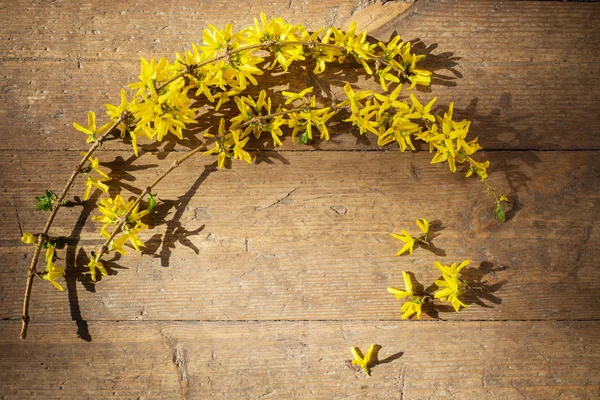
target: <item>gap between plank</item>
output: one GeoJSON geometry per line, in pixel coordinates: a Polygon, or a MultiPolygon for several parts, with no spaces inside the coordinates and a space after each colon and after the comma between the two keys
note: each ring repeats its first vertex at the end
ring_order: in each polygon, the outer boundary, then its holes
{"type": "MultiPolygon", "coordinates": [[[[287,324],[302,323],[347,323],[351,322],[356,323],[406,323],[401,320],[360,319],[282,319],[264,320],[250,319],[228,320],[183,320],[179,319],[167,320],[151,320],[147,319],[141,320],[120,320],[98,319],[86,319],[85,322],[102,323],[120,323],[143,324],[149,323],[154,324],[174,323],[193,324],[232,324],[255,323],[287,324]]],[[[542,322],[546,323],[559,322],[595,323],[600,321],[600,319],[498,319],[494,320],[486,319],[474,319],[472,320],[422,320],[407,323],[420,323],[424,324],[439,323],[496,323],[513,322],[517,323],[528,322],[542,322]]],[[[33,321],[33,324],[66,324],[79,321],[77,320],[51,321],[33,321]]],[[[3,323],[20,322],[20,317],[10,317],[1,319],[3,323]]]]}
{"type": "MultiPolygon", "coordinates": [[[[277,153],[301,153],[324,152],[398,152],[398,149],[313,149],[309,150],[291,149],[284,149],[278,150],[268,149],[262,150],[249,150],[249,152],[258,153],[268,153],[272,152],[277,153]]],[[[557,149],[516,148],[515,149],[503,148],[484,148],[483,151],[488,152],[599,152],[600,148],[557,149]]],[[[0,152],[38,152],[43,153],[66,152],[79,152],[87,150],[87,148],[42,149],[19,149],[9,148],[7,149],[0,149],[0,152]]],[[[171,150],[150,151],[147,153],[188,153],[189,149],[173,149],[171,150]]],[[[128,148],[116,149],[101,149],[100,152],[119,152],[128,151],[128,148]]],[[[416,150],[409,153],[429,153],[429,150],[416,150]]],[[[143,150],[140,152],[143,154],[143,150]]]]}

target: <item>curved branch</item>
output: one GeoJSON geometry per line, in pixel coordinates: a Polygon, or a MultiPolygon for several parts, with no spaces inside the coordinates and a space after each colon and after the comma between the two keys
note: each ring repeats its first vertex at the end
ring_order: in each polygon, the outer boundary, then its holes
{"type": "Polygon", "coordinates": [[[21,318],[22,324],[20,335],[20,339],[25,339],[28,325],[30,319],[29,314],[29,306],[33,279],[37,272],[36,269],[38,260],[43,246],[47,238],[51,226],[65,198],[75,179],[80,172],[83,166],[108,136],[116,130],[119,125],[129,116],[129,112],[125,111],[105,133],[98,137],[79,163],[75,168],[66,183],[61,193],[54,201],[51,213],[47,220],[44,228],[38,239],[38,243],[36,248],[27,273],[27,278],[21,318]]]}

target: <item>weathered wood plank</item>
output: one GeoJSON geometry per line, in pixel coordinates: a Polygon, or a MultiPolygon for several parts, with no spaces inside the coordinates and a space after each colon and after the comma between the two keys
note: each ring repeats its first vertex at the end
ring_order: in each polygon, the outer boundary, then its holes
{"type": "MultiPolygon", "coordinates": [[[[369,10],[360,7],[370,2],[355,0],[336,1],[335,5],[317,1],[291,2],[276,1],[252,3],[238,7],[231,7],[229,2],[222,0],[199,4],[192,0],[176,0],[167,7],[161,3],[149,4],[140,0],[124,3],[113,0],[84,4],[72,1],[40,2],[28,5],[9,3],[3,5],[2,14],[3,28],[2,59],[18,58],[27,63],[39,58],[69,59],[76,62],[78,57],[84,59],[121,58],[122,54],[151,54],[161,57],[188,47],[190,40],[201,41],[201,31],[210,23],[218,27],[234,21],[236,27],[250,26],[261,11],[270,16],[280,16],[293,23],[302,23],[309,29],[330,25],[342,26],[352,19],[357,20],[367,30],[379,25],[362,22],[369,10]]],[[[464,62],[600,62],[597,50],[600,38],[592,33],[598,29],[599,21],[595,17],[600,10],[600,6],[594,3],[556,2],[551,4],[541,1],[514,2],[437,0],[433,1],[420,1],[406,12],[398,4],[372,5],[402,17],[373,31],[376,36],[385,39],[396,29],[407,40],[421,38],[427,46],[437,42],[441,50],[452,52],[464,62]]]]}
{"type": "Polygon", "coordinates": [[[591,399],[600,397],[600,377],[594,373],[600,366],[600,350],[597,338],[599,322],[467,322],[399,323],[391,321],[367,322],[176,323],[162,322],[123,323],[107,322],[89,324],[90,343],[77,338],[71,323],[33,324],[27,341],[18,341],[18,323],[0,323],[0,368],[2,375],[1,392],[8,398],[77,398],[81,399],[116,398],[170,399],[201,398],[332,398],[367,397],[377,399],[401,399],[488,398],[492,399],[549,398],[591,399]],[[344,361],[351,358],[350,346],[359,346],[364,349],[373,343],[382,345],[377,359],[387,361],[373,368],[371,377],[348,368],[344,361]]]}
{"type": "Polygon", "coordinates": [[[491,63],[512,63],[516,66],[520,63],[560,64],[567,69],[574,64],[585,63],[599,63],[600,55],[597,50],[600,46],[600,38],[595,33],[600,27],[600,22],[597,17],[600,12],[600,5],[596,3],[528,1],[501,2],[497,1],[434,0],[432,1],[419,1],[398,19],[374,31],[374,35],[387,38],[395,31],[400,32],[403,38],[408,40],[421,39],[425,45],[437,44],[437,51],[451,52],[454,56],[459,58],[459,64],[466,63],[486,64],[491,63]]]}
{"type": "MultiPolygon", "coordinates": [[[[596,152],[487,152],[495,166],[489,182],[509,194],[518,209],[504,225],[495,221],[482,184],[447,171],[445,166],[429,165],[429,154],[382,152],[260,152],[256,166],[237,163],[229,170],[205,169],[206,158],[193,159],[174,172],[168,183],[156,188],[163,203],[158,210],[161,226],[143,236],[151,256],[128,256],[117,262],[112,275],[100,281],[94,294],[71,282],[84,319],[204,319],[399,319],[399,303],[384,290],[388,286],[401,286],[401,270],[411,270],[425,287],[439,276],[432,265],[437,259],[449,263],[466,259],[474,261],[471,276],[484,278],[495,291],[481,301],[492,309],[475,305],[462,313],[439,313],[442,319],[598,319],[599,237],[594,225],[599,213],[598,160],[596,152]],[[401,244],[389,235],[404,228],[416,234],[415,218],[441,221],[444,228],[434,240],[437,254],[418,248],[412,256],[394,257],[401,244]],[[166,233],[166,246],[160,243],[166,233]]],[[[47,186],[62,185],[78,154],[65,151],[59,159],[47,157],[57,153],[23,152],[0,158],[0,168],[3,172],[0,213],[4,221],[0,237],[6,269],[0,284],[2,317],[18,317],[24,273],[32,249],[19,243],[19,226],[30,232],[42,227],[44,215],[32,212],[32,198],[47,186]]],[[[169,166],[174,154],[161,161],[148,153],[138,159],[112,164],[112,174],[123,179],[124,197],[147,184],[159,171],[152,165],[169,166]]],[[[37,321],[69,320],[73,311],[66,295],[56,292],[49,284],[35,286],[31,313],[37,321]]],[[[53,231],[55,235],[76,236],[87,249],[100,243],[88,207],[82,217],[81,208],[62,210],[53,231]]],[[[73,246],[61,254],[72,266],[80,251],[73,246]]],[[[99,155],[105,161],[121,157],[120,153],[104,152],[99,155]]]]}
{"type": "Polygon", "coordinates": [[[140,55],[152,53],[154,57],[169,55],[188,47],[190,41],[201,42],[203,30],[210,24],[221,27],[232,22],[237,29],[253,25],[253,20],[263,12],[270,16],[279,16],[295,23],[302,23],[309,29],[315,29],[321,26],[339,25],[362,7],[363,3],[359,0],[339,0],[332,4],[316,1],[259,1],[233,4],[226,0],[209,1],[177,0],[168,3],[139,1],[120,2],[115,0],[83,3],[79,1],[70,0],[55,2],[37,2],[29,4],[3,4],[1,19],[3,23],[2,58],[17,58],[24,61],[42,58],[78,60],[82,59],[85,65],[86,60],[96,58],[120,58],[124,55],[135,58],[140,55]]]}
{"type": "MultiPolygon", "coordinates": [[[[488,149],[598,149],[598,97],[600,90],[600,64],[596,61],[598,19],[592,17],[599,4],[514,2],[501,5],[493,2],[451,2],[420,2],[409,11],[407,18],[400,18],[373,33],[380,38],[387,38],[393,29],[398,29],[408,39],[420,38],[433,54],[424,63],[438,72],[431,93],[422,95],[423,100],[438,95],[440,107],[456,100],[457,117],[476,119],[472,131],[488,149]]],[[[71,126],[72,121],[84,121],[88,110],[100,111],[103,103],[116,101],[119,88],[135,79],[138,72],[137,57],[173,56],[174,52],[189,47],[189,37],[198,37],[208,21],[191,14],[191,6],[180,2],[172,8],[181,22],[154,8],[133,13],[140,6],[135,4],[125,14],[109,2],[98,10],[72,3],[59,2],[55,5],[33,7],[24,11],[38,14],[43,10],[56,10],[55,30],[48,35],[63,33],[65,39],[42,55],[29,46],[46,46],[30,40],[28,30],[20,26],[8,31],[12,40],[0,44],[0,49],[6,55],[20,43],[28,57],[13,54],[0,60],[5,81],[0,99],[10,106],[0,110],[0,117],[10,128],[0,146],[5,149],[29,149],[43,146],[50,149],[81,149],[86,146],[71,126]],[[68,39],[73,23],[69,13],[57,11],[61,8],[80,8],[82,29],[73,30],[75,38],[68,39]],[[173,27],[157,33],[145,28],[149,21],[161,27],[173,27]],[[128,23],[137,26],[141,36],[128,37],[128,23]],[[114,29],[95,35],[92,25],[109,26],[114,29]],[[155,46],[147,44],[157,35],[167,37],[155,46]],[[101,52],[113,46],[120,52],[101,52]]],[[[317,26],[337,11],[339,21],[350,18],[354,7],[348,2],[324,12],[320,7],[302,6],[315,14],[303,14],[301,19],[317,26]]],[[[373,143],[357,143],[353,138],[339,137],[334,141],[320,146],[326,149],[349,149],[373,147],[373,143]]],[[[264,79],[267,88],[286,82],[304,82],[315,85],[303,74],[264,79]]],[[[243,25],[249,23],[254,13],[233,16],[243,25]]],[[[351,68],[346,68],[341,81],[358,79],[351,68]]],[[[281,10],[283,16],[295,21],[300,16],[281,10]]],[[[217,13],[222,4],[213,2],[209,12],[217,13]]],[[[12,24],[31,23],[25,18],[15,18],[12,24]]],[[[226,23],[222,15],[211,21],[217,25],[226,23]]],[[[322,85],[333,77],[323,77],[322,85]]]]}

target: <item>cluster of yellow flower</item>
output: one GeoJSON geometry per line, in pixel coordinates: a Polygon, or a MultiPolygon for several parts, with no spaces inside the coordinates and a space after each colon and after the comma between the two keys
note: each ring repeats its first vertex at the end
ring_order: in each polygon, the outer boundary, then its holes
{"type": "MultiPolygon", "coordinates": [[[[458,297],[466,293],[468,287],[467,283],[459,278],[460,271],[466,266],[470,264],[470,260],[465,260],[457,266],[455,261],[451,266],[443,265],[439,262],[435,262],[435,266],[442,274],[442,279],[434,280],[439,289],[434,293],[434,298],[450,303],[457,312],[462,308],[470,307],[461,301],[458,297]]],[[[431,296],[424,293],[416,294],[409,274],[405,271],[402,271],[405,286],[404,290],[391,287],[386,288],[388,292],[395,295],[396,299],[406,299],[401,308],[402,314],[402,320],[408,319],[415,314],[418,320],[421,318],[422,308],[425,303],[430,300],[431,296]]],[[[352,347],[351,350],[353,357],[351,363],[361,368],[365,373],[370,374],[370,370],[378,361],[375,355],[377,351],[381,346],[372,344],[364,356],[358,347],[352,347]]]]}
{"type": "Polygon", "coordinates": [[[405,243],[401,250],[396,253],[396,256],[400,256],[407,251],[412,255],[415,243],[419,243],[428,244],[427,238],[428,238],[430,224],[427,220],[423,218],[422,220],[416,220],[417,225],[424,234],[419,237],[414,237],[407,232],[406,230],[402,230],[402,235],[392,234],[393,237],[402,241],[405,243]]]}
{"type": "MultiPolygon", "coordinates": [[[[459,279],[459,273],[466,266],[470,264],[470,260],[465,260],[457,266],[455,262],[450,266],[443,265],[437,261],[433,264],[439,269],[442,274],[442,280],[436,280],[435,284],[440,289],[434,294],[434,298],[451,303],[455,311],[459,311],[461,307],[469,307],[457,298],[464,294],[468,286],[465,281],[459,279]]],[[[404,290],[388,287],[388,292],[395,295],[399,299],[408,299],[402,306],[401,311],[403,312],[402,319],[406,319],[415,314],[418,320],[421,318],[422,306],[431,296],[425,293],[415,294],[413,290],[413,284],[409,274],[405,271],[402,272],[405,286],[404,290]]],[[[398,256],[408,251],[412,254],[415,243],[429,244],[427,240],[429,233],[430,223],[424,218],[420,220],[416,220],[416,223],[423,233],[420,237],[414,237],[405,230],[402,230],[402,235],[392,234],[392,236],[404,242],[404,246],[396,255],[398,256]]]]}
{"type": "MultiPolygon", "coordinates": [[[[66,276],[65,270],[62,268],[54,264],[56,257],[54,244],[46,242],[44,245],[46,249],[45,256],[45,270],[40,276],[45,280],[51,282],[54,287],[60,291],[64,291],[64,289],[56,280],[61,277],[66,276]]],[[[22,236],[21,241],[26,244],[39,244],[39,236],[26,232],[22,236]]]]}
{"type": "MultiPolygon", "coordinates": [[[[121,229],[121,235],[117,238],[111,240],[110,244],[109,251],[115,251],[123,255],[127,254],[124,246],[128,240],[135,250],[139,251],[144,245],[137,235],[149,227],[145,224],[140,219],[149,213],[149,210],[143,210],[138,212],[139,208],[139,204],[134,206],[134,199],[126,203],[120,194],[113,199],[100,199],[98,208],[102,215],[93,217],[93,220],[98,220],[104,224],[101,229],[101,233],[107,240],[112,236],[105,228],[123,222],[121,229]]],[[[95,270],[97,267],[104,276],[107,272],[100,261],[100,254],[92,256],[88,265],[91,273],[92,282],[96,280],[95,270]]]]}
{"type": "MultiPolygon", "coordinates": [[[[470,289],[467,282],[459,277],[461,270],[470,264],[470,260],[464,260],[459,265],[455,262],[448,266],[436,261],[434,265],[442,274],[442,278],[434,281],[437,290],[433,294],[421,290],[417,292],[408,272],[402,271],[404,283],[404,290],[388,286],[387,291],[399,299],[405,300],[401,308],[402,315],[400,319],[405,320],[415,315],[420,320],[424,305],[435,299],[450,303],[456,312],[470,306],[458,298],[463,295],[470,289]]],[[[396,255],[401,255],[408,251],[412,254],[415,243],[429,244],[428,240],[430,223],[425,218],[415,220],[422,233],[419,237],[414,237],[404,229],[402,235],[392,234],[392,236],[404,242],[404,246],[396,255]]],[[[367,352],[364,356],[358,347],[351,347],[353,358],[350,363],[361,368],[365,373],[370,374],[370,368],[377,364],[376,353],[381,346],[374,344],[369,347],[367,352]]]]}
{"type": "MultiPolygon", "coordinates": [[[[252,26],[234,33],[231,23],[221,30],[211,25],[203,31],[202,43],[176,56],[173,64],[164,58],[148,61],[142,57],[138,81],[127,86],[133,93],[131,100],[122,88],[120,105],[105,104],[110,121],[98,129],[95,112],[89,111],[87,128],[74,122],[73,127],[87,135],[87,142],[95,144],[110,131],[119,129],[122,138],[128,136],[137,157],[139,137],[161,141],[169,133],[181,139],[185,129],[196,122],[195,100],[203,99],[213,104],[215,111],[232,99],[240,112],[228,120],[221,118],[217,132],[204,135],[215,143],[204,154],[216,154],[220,168],[230,157],[252,163],[252,155],[245,149],[251,134],[258,139],[263,134],[269,135],[275,147],[282,145],[283,128],[289,129],[293,140],[308,144],[317,130],[321,139],[329,141],[328,121],[338,112],[347,112],[345,121],[357,126],[361,134],[368,132],[376,135],[378,144],[383,146],[395,141],[402,151],[415,149],[414,140],[421,140],[437,151],[431,162],[447,162],[454,172],[458,163],[469,162],[468,176],[474,173],[486,180],[489,161],[477,162],[471,157],[480,147],[475,139],[467,142],[469,121],[452,121],[453,103],[443,117],[432,114],[435,98],[424,106],[411,93],[407,99],[401,99],[402,84],[411,89],[418,85],[428,86],[431,81],[431,72],[418,68],[417,63],[425,56],[412,53],[410,42],[402,42],[398,35],[386,43],[368,41],[366,31],[358,32],[355,23],[345,32],[335,27],[308,32],[302,24],[293,25],[280,18],[269,19],[262,13],[252,26]],[[391,93],[381,94],[370,91],[356,91],[347,83],[344,88],[347,99],[332,106],[320,106],[311,86],[299,92],[282,91],[286,104],[276,106],[263,89],[257,98],[242,95],[248,86],[258,84],[257,78],[267,69],[279,67],[286,71],[295,61],[311,61],[315,63],[313,74],[325,72],[328,63],[341,62],[351,58],[359,63],[367,74],[377,76],[383,90],[387,92],[389,83],[397,85],[391,93]]],[[[103,253],[113,251],[125,254],[124,246],[128,241],[137,251],[144,245],[137,235],[148,227],[140,220],[149,210],[138,212],[139,200],[126,202],[119,196],[112,199],[101,199],[99,203],[100,216],[93,218],[104,223],[100,233],[108,240],[101,252],[92,255],[89,265],[92,280],[96,280],[96,269],[106,273],[100,261],[103,253]],[[107,227],[116,225],[119,232],[108,233],[107,227]]],[[[109,176],[99,168],[99,160],[87,154],[89,163],[79,171],[85,176],[84,200],[89,199],[93,187],[107,193],[109,176]]],[[[419,225],[425,233],[424,237],[414,239],[404,232],[405,247],[399,252],[412,251],[415,241],[427,242],[427,227],[419,225]]]]}
{"type": "Polygon", "coordinates": [[[378,145],[383,146],[395,141],[399,146],[400,150],[404,151],[408,148],[416,150],[412,139],[421,140],[429,144],[430,152],[437,151],[430,163],[448,162],[451,171],[456,173],[456,164],[469,162],[470,166],[466,174],[467,178],[475,172],[484,182],[487,178],[487,169],[490,165],[490,161],[476,162],[471,156],[481,148],[476,138],[468,142],[465,140],[471,122],[465,120],[458,122],[452,120],[453,103],[450,104],[448,112],[442,117],[431,114],[431,110],[437,98],[432,99],[427,105],[423,106],[411,92],[410,96],[411,104],[404,100],[399,100],[399,95],[402,89],[400,84],[388,95],[379,94],[368,91],[355,92],[350,85],[346,84],[344,90],[348,99],[338,104],[338,106],[350,106],[351,116],[346,120],[359,128],[360,135],[369,131],[378,137],[378,145]]]}
{"type": "MultiPolygon", "coordinates": [[[[470,264],[470,260],[465,260],[457,266],[456,262],[449,266],[443,265],[437,261],[433,264],[442,272],[442,280],[434,280],[439,289],[434,293],[434,298],[451,303],[457,313],[461,307],[469,307],[458,298],[466,292],[467,285],[464,280],[459,279],[459,274],[462,268],[470,264]]],[[[425,302],[430,296],[423,294],[415,294],[413,290],[413,285],[410,276],[406,271],[402,271],[405,286],[404,290],[391,287],[387,289],[389,293],[394,294],[397,299],[407,299],[401,308],[402,313],[402,319],[406,319],[416,314],[417,320],[421,318],[422,307],[425,302]]]]}
{"type": "MultiPolygon", "coordinates": [[[[129,117],[119,124],[123,137],[128,131],[136,156],[138,152],[137,141],[139,136],[160,140],[169,132],[181,138],[183,128],[194,122],[194,111],[187,93],[191,90],[211,102],[217,102],[215,110],[234,97],[242,115],[246,114],[247,97],[243,98],[238,97],[246,88],[249,83],[257,85],[256,76],[262,75],[264,67],[271,69],[278,65],[286,71],[292,62],[313,59],[316,63],[314,73],[324,72],[327,63],[336,61],[343,62],[346,57],[351,56],[362,64],[368,74],[375,73],[366,61],[375,61],[375,72],[380,78],[383,89],[387,90],[386,81],[411,83],[411,88],[417,85],[429,85],[431,72],[416,68],[416,62],[424,56],[411,53],[410,43],[401,42],[398,36],[387,43],[372,44],[366,41],[366,31],[357,34],[354,23],[346,33],[334,27],[329,29],[322,28],[310,34],[302,25],[293,25],[280,18],[267,19],[262,13],[259,20],[255,19],[255,24],[234,34],[230,23],[222,31],[211,25],[203,31],[203,45],[192,44],[192,49],[176,55],[176,63],[170,64],[165,58],[148,61],[142,58],[139,81],[129,85],[130,89],[137,90],[132,100],[128,101],[124,91],[121,92],[121,102],[119,106],[107,104],[107,112],[114,123],[127,111],[129,117]],[[273,60],[270,66],[261,66],[265,59],[255,54],[263,49],[271,52],[273,60]]],[[[289,123],[295,133],[305,127],[306,133],[304,139],[312,139],[311,126],[316,125],[321,132],[321,137],[327,140],[329,136],[324,122],[333,114],[327,110],[315,110],[309,113],[296,113],[290,117],[300,119],[289,123]],[[316,117],[321,119],[315,124],[305,117],[316,117]]],[[[243,142],[244,135],[235,132],[235,120],[230,134],[213,153],[218,153],[220,162],[234,153],[233,137],[238,135],[238,142],[243,142]]],[[[283,134],[279,128],[280,118],[275,118],[266,127],[273,137],[275,145],[281,145],[279,138],[283,134]]],[[[95,134],[88,134],[92,141],[95,134]]]]}
{"type": "Polygon", "coordinates": [[[292,139],[296,138],[298,132],[302,132],[299,139],[303,144],[313,139],[312,130],[313,126],[319,131],[321,139],[329,140],[329,133],[326,123],[337,112],[328,107],[316,107],[316,97],[312,96],[309,100],[304,99],[307,93],[311,92],[314,88],[310,87],[298,93],[283,91],[283,96],[287,97],[286,105],[298,100],[303,103],[294,108],[290,109],[283,107],[278,107],[276,112],[272,113],[272,100],[266,96],[266,91],[262,90],[256,100],[249,96],[240,97],[236,96],[235,101],[240,113],[231,119],[229,129],[225,129],[225,119],[221,118],[217,135],[209,133],[204,134],[206,138],[216,138],[214,147],[204,154],[218,154],[218,167],[222,168],[227,158],[236,158],[252,164],[252,157],[244,148],[249,139],[249,135],[253,133],[256,138],[260,138],[263,133],[269,134],[275,147],[283,145],[280,137],[284,134],[281,127],[286,126],[292,130],[292,139]]]}
{"type": "MultiPolygon", "coordinates": [[[[362,65],[366,73],[378,76],[382,87],[386,92],[388,83],[398,83],[397,88],[387,96],[367,91],[355,93],[348,84],[344,89],[349,99],[336,107],[350,106],[351,114],[347,121],[359,127],[361,134],[368,131],[378,136],[378,144],[383,146],[395,140],[403,151],[408,148],[415,150],[413,139],[420,139],[429,144],[431,151],[436,150],[432,163],[447,161],[452,171],[456,171],[456,163],[470,162],[467,176],[476,173],[484,180],[489,162],[477,162],[471,157],[480,147],[476,140],[465,142],[469,121],[452,122],[452,103],[444,118],[430,114],[435,98],[424,107],[411,93],[411,104],[398,98],[403,83],[409,83],[411,89],[418,85],[428,86],[431,81],[431,72],[416,67],[416,63],[425,56],[412,53],[410,42],[402,42],[398,35],[386,43],[370,43],[366,31],[357,33],[355,23],[345,32],[336,28],[322,28],[310,34],[302,24],[293,25],[280,18],[268,19],[263,13],[252,26],[234,33],[231,23],[221,30],[211,25],[203,31],[203,45],[192,44],[192,49],[176,55],[176,61],[171,65],[166,58],[148,61],[142,57],[138,81],[128,86],[136,92],[130,102],[122,91],[120,106],[105,104],[112,123],[118,122],[122,137],[128,133],[135,153],[138,156],[138,137],[143,136],[161,141],[169,132],[181,139],[183,130],[195,121],[195,110],[188,95],[190,91],[216,104],[214,109],[218,111],[222,104],[234,99],[241,115],[231,119],[229,129],[220,123],[219,139],[209,154],[217,154],[220,168],[227,158],[239,158],[251,163],[251,156],[243,150],[249,130],[258,138],[263,131],[270,134],[275,146],[281,145],[282,124],[292,128],[292,139],[300,132],[300,141],[306,143],[312,139],[312,127],[319,129],[321,139],[330,139],[326,123],[336,111],[328,107],[317,107],[314,95],[301,109],[291,111],[278,106],[271,119],[271,102],[262,91],[257,100],[239,96],[249,84],[257,85],[256,76],[262,75],[265,68],[271,69],[278,65],[286,71],[293,61],[312,59],[316,64],[313,73],[322,73],[326,68],[326,64],[351,57],[362,65]],[[272,63],[263,65],[265,58],[256,55],[267,50],[272,56],[272,63]],[[239,125],[245,125],[246,129],[239,131],[239,125]]],[[[90,112],[88,129],[74,123],[76,128],[87,134],[90,144],[108,124],[96,131],[95,115],[90,112]]],[[[298,93],[282,92],[289,97],[286,103],[302,98],[313,89],[308,88],[298,93]]],[[[99,180],[88,183],[104,190],[99,180]]]]}

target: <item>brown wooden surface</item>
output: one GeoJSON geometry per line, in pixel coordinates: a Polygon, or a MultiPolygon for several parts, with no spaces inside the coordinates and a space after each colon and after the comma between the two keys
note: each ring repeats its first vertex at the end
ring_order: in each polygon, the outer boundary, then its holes
{"type": "MultiPolygon", "coordinates": [[[[318,322],[91,322],[88,328],[95,334],[91,343],[74,338],[75,323],[41,323],[25,342],[18,343],[21,353],[5,351],[0,362],[5,379],[0,384],[6,398],[85,398],[202,399],[208,396],[221,399],[242,398],[317,398],[430,399],[481,398],[502,399],[541,398],[591,399],[600,397],[600,379],[593,369],[599,367],[598,322],[439,322],[399,323],[395,321],[345,322],[322,321],[318,322]],[[345,362],[350,356],[349,342],[365,348],[372,343],[383,343],[377,358],[383,362],[374,368],[371,377],[348,368],[345,362]]],[[[11,338],[18,335],[18,325],[2,324],[0,328],[0,345],[7,348],[15,343],[11,338]]]]}
{"type": "MultiPolygon", "coordinates": [[[[328,398],[435,399],[600,398],[598,331],[600,276],[598,266],[600,239],[596,225],[599,211],[599,22],[600,4],[569,2],[491,2],[419,1],[415,4],[346,0],[333,3],[299,1],[242,3],[175,0],[171,2],[102,2],[52,1],[2,5],[0,143],[0,255],[3,265],[0,283],[0,396],[7,398],[328,398]],[[73,121],[84,122],[88,109],[100,113],[102,103],[117,101],[119,88],[138,76],[138,57],[170,57],[199,40],[206,24],[246,26],[262,11],[314,28],[323,25],[347,26],[352,19],[373,30],[374,37],[385,41],[395,28],[407,40],[420,39],[438,76],[430,89],[417,94],[424,100],[438,95],[440,107],[455,100],[459,116],[474,119],[472,135],[479,137],[492,164],[489,183],[509,195],[514,206],[505,225],[495,221],[481,183],[430,163],[428,152],[375,151],[373,140],[355,135],[348,127],[333,125],[331,142],[306,147],[288,143],[276,152],[259,143],[255,166],[235,162],[231,169],[217,171],[212,160],[200,155],[182,166],[157,190],[162,201],[152,222],[159,226],[145,235],[147,254],[128,256],[109,264],[111,273],[94,286],[74,280],[78,270],[72,269],[62,295],[45,282],[34,282],[29,338],[18,340],[21,300],[31,248],[20,243],[21,232],[41,230],[46,216],[33,211],[33,198],[47,187],[59,191],[85,146],[83,135],[69,127],[73,121]],[[400,321],[400,302],[386,292],[386,286],[401,286],[402,270],[409,270],[425,287],[436,277],[433,261],[449,262],[472,259],[469,277],[483,280],[488,288],[462,313],[445,310],[425,315],[422,321],[400,321]],[[389,235],[404,228],[416,233],[414,219],[424,217],[442,224],[433,241],[436,250],[416,249],[412,256],[394,257],[401,244],[389,235]],[[371,378],[345,367],[352,345],[365,350],[373,342],[383,346],[371,378]]],[[[181,152],[199,142],[198,128],[178,144],[147,145],[141,158],[130,157],[127,145],[109,142],[98,155],[121,185],[110,190],[128,197],[138,192],[181,152]]],[[[71,268],[100,242],[91,203],[61,211],[51,234],[71,238],[59,255],[71,268]]],[[[262,80],[270,88],[289,81],[295,90],[312,82],[299,70],[285,76],[262,80]]],[[[373,86],[346,64],[337,69],[344,79],[363,87],[373,86]]],[[[72,194],[82,196],[81,183],[72,194]]],[[[319,77],[321,85],[333,76],[319,77]]]]}

